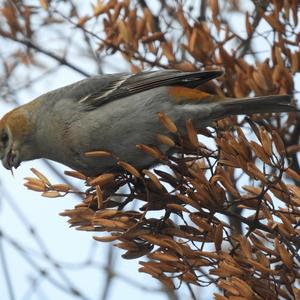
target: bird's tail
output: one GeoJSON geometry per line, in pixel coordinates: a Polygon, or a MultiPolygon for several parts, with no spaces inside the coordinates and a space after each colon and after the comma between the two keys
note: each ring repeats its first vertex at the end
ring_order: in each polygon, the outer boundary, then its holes
{"type": "Polygon", "coordinates": [[[229,99],[219,102],[216,108],[215,112],[216,120],[225,117],[232,115],[247,114],[265,113],[288,112],[295,111],[297,110],[295,106],[292,102],[292,97],[289,95],[272,95],[270,96],[263,96],[251,98],[229,99]]]}

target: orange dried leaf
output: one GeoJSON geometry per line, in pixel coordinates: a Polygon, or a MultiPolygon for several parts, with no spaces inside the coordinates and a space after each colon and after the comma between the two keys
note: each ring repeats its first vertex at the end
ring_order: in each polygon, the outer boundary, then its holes
{"type": "Polygon", "coordinates": [[[52,198],[60,197],[61,195],[59,192],[55,191],[47,191],[45,192],[44,192],[41,194],[43,197],[52,198]]]}
{"type": "Polygon", "coordinates": [[[251,235],[250,236],[251,241],[256,248],[261,250],[261,251],[265,252],[270,255],[275,255],[276,253],[272,250],[267,247],[256,237],[253,234],[251,235]]]}
{"type": "Polygon", "coordinates": [[[269,24],[272,28],[280,33],[283,33],[284,31],[284,25],[280,23],[280,19],[275,16],[274,14],[270,15],[268,15],[264,14],[263,17],[269,24]]]}
{"type": "Polygon", "coordinates": [[[252,195],[256,195],[256,196],[261,194],[263,190],[261,187],[257,187],[245,185],[241,187],[243,188],[243,189],[248,192],[254,194],[252,195]]]}
{"type": "Polygon", "coordinates": [[[131,41],[132,38],[130,28],[129,29],[123,20],[119,20],[118,23],[118,27],[121,39],[127,44],[131,41]]]}
{"type": "Polygon", "coordinates": [[[246,237],[242,236],[239,236],[238,238],[240,245],[240,247],[241,251],[246,258],[250,258],[252,257],[251,252],[251,246],[249,242],[246,237]]]}
{"type": "Polygon", "coordinates": [[[230,294],[237,296],[241,295],[240,294],[237,288],[232,285],[229,281],[221,279],[218,283],[218,287],[224,290],[230,294]]]}
{"type": "Polygon", "coordinates": [[[229,273],[227,274],[234,275],[238,275],[236,276],[244,274],[244,271],[240,268],[224,261],[221,261],[219,264],[220,269],[223,269],[229,273]]]}
{"type": "Polygon", "coordinates": [[[87,178],[88,177],[83,174],[77,171],[64,171],[64,174],[68,176],[83,180],[86,180],[87,178]]]}
{"type": "Polygon", "coordinates": [[[104,219],[103,219],[98,218],[93,220],[93,225],[99,225],[103,227],[113,228],[118,229],[128,229],[129,225],[125,223],[119,221],[104,219]]]}
{"type": "Polygon", "coordinates": [[[157,159],[162,159],[163,157],[161,153],[158,149],[142,144],[138,144],[140,145],[135,146],[139,149],[148,154],[157,159]]]}
{"type": "Polygon", "coordinates": [[[300,175],[295,171],[290,168],[287,168],[285,171],[285,172],[289,177],[298,182],[300,182],[300,175]]]}
{"type": "Polygon", "coordinates": [[[121,10],[123,7],[123,3],[116,3],[113,8],[113,11],[112,22],[115,22],[118,18],[120,14],[121,10]]]}
{"type": "Polygon", "coordinates": [[[293,260],[289,253],[284,246],[280,243],[279,242],[279,241],[276,237],[275,242],[275,247],[277,251],[278,251],[281,258],[287,268],[291,270],[293,269],[293,260]]]}
{"type": "Polygon", "coordinates": [[[136,38],[139,39],[140,39],[143,34],[144,36],[146,25],[146,21],[144,17],[143,19],[139,20],[137,24],[136,34],[136,38]]]}
{"type": "Polygon", "coordinates": [[[158,190],[162,190],[163,188],[163,187],[159,180],[156,176],[155,174],[150,171],[146,169],[144,169],[143,172],[146,176],[147,175],[154,184],[158,190]]]}
{"type": "Polygon", "coordinates": [[[40,5],[44,10],[48,11],[49,7],[49,1],[47,0],[39,0],[40,5]]]}
{"type": "Polygon", "coordinates": [[[253,28],[250,21],[249,16],[249,14],[247,10],[245,17],[246,31],[247,31],[248,37],[252,35],[253,28]]]}
{"type": "Polygon", "coordinates": [[[170,132],[175,133],[177,132],[177,128],[173,121],[165,114],[165,113],[162,112],[158,113],[159,118],[161,122],[165,127],[165,128],[169,130],[170,132]]]}
{"type": "Polygon", "coordinates": [[[100,151],[96,150],[98,151],[94,151],[86,152],[85,155],[87,157],[111,157],[112,155],[113,154],[107,151],[102,151],[98,150],[100,151]]]}
{"type": "Polygon", "coordinates": [[[164,56],[165,55],[169,62],[175,62],[176,60],[176,58],[173,52],[173,50],[172,43],[168,41],[166,41],[161,43],[161,47],[163,51],[164,56]]]}
{"type": "Polygon", "coordinates": [[[176,13],[177,19],[178,21],[182,27],[185,32],[188,28],[189,30],[189,26],[184,14],[184,12],[182,8],[183,7],[179,7],[179,9],[176,13]]]}
{"type": "Polygon", "coordinates": [[[280,155],[285,155],[285,151],[286,152],[284,143],[281,137],[277,131],[273,130],[272,133],[272,139],[275,145],[276,149],[280,155]]]}
{"type": "Polygon", "coordinates": [[[29,169],[42,181],[47,185],[51,185],[50,181],[45,177],[47,176],[45,176],[40,172],[34,168],[29,169]]]}
{"type": "Polygon", "coordinates": [[[200,208],[200,207],[197,202],[193,200],[189,197],[185,195],[179,194],[181,193],[176,193],[176,196],[183,202],[196,208],[200,208]]]}
{"type": "Polygon", "coordinates": [[[198,226],[202,229],[208,232],[210,232],[213,228],[207,221],[199,216],[194,214],[190,214],[190,216],[189,216],[192,222],[198,226]]]}
{"type": "Polygon", "coordinates": [[[159,134],[157,134],[156,137],[159,142],[172,148],[173,146],[174,148],[176,144],[175,143],[171,138],[165,135],[159,134]]]}
{"type": "Polygon", "coordinates": [[[106,210],[97,211],[96,214],[96,219],[97,217],[106,218],[110,218],[115,216],[118,215],[119,211],[114,209],[104,209],[106,210]]]}
{"type": "Polygon", "coordinates": [[[102,209],[104,207],[104,203],[103,194],[101,189],[99,185],[96,186],[97,203],[98,204],[97,207],[98,209],[102,209]]]}
{"type": "Polygon", "coordinates": [[[239,291],[241,296],[245,297],[247,299],[252,299],[254,293],[252,289],[248,284],[248,283],[241,279],[237,277],[233,277],[231,278],[231,282],[239,291]]]}
{"type": "Polygon", "coordinates": [[[72,188],[67,184],[53,184],[55,185],[51,185],[51,189],[61,192],[67,192],[72,188]]]}
{"type": "Polygon", "coordinates": [[[210,0],[210,4],[212,12],[213,19],[214,18],[216,18],[219,14],[219,9],[218,0],[210,0]]]}
{"type": "Polygon", "coordinates": [[[251,175],[252,176],[258,180],[262,181],[263,183],[267,183],[267,180],[264,174],[256,167],[254,163],[250,162],[248,162],[247,165],[247,170],[251,175]]]}
{"type": "Polygon", "coordinates": [[[291,53],[291,70],[294,75],[296,73],[299,72],[300,68],[300,56],[299,58],[300,52],[293,52],[295,53],[291,53]]]}
{"type": "Polygon", "coordinates": [[[153,16],[151,12],[148,8],[144,8],[143,10],[145,19],[146,21],[146,26],[147,32],[149,32],[150,33],[155,31],[154,20],[153,16]]]}
{"type": "Polygon", "coordinates": [[[194,147],[198,147],[199,146],[199,142],[197,136],[197,134],[193,126],[192,121],[191,119],[190,119],[186,121],[186,126],[189,140],[194,147]]]}
{"type": "Polygon", "coordinates": [[[155,252],[151,254],[150,253],[149,258],[157,260],[168,261],[175,262],[179,261],[179,258],[177,256],[166,253],[156,252],[155,252]]]}
{"type": "Polygon", "coordinates": [[[263,161],[264,163],[268,164],[272,163],[270,161],[270,158],[267,153],[266,153],[264,148],[259,145],[259,144],[254,141],[251,141],[250,143],[251,147],[255,153],[257,157],[263,161]]]}
{"type": "Polygon", "coordinates": [[[214,299],[217,300],[231,300],[229,298],[222,295],[221,295],[214,293],[213,296],[214,294],[214,299]]]}
{"type": "Polygon", "coordinates": [[[188,212],[190,211],[181,205],[172,203],[171,204],[167,204],[166,207],[172,210],[178,211],[181,212],[188,212]]]}
{"type": "Polygon", "coordinates": [[[118,238],[118,236],[104,236],[100,237],[98,236],[94,236],[93,239],[100,242],[109,242],[116,241],[118,238]]]}
{"type": "Polygon", "coordinates": [[[118,161],[117,164],[125,170],[134,176],[138,178],[142,177],[141,176],[141,175],[137,169],[128,163],[123,161],[118,161]]]}
{"type": "Polygon", "coordinates": [[[84,26],[86,22],[90,20],[92,18],[89,16],[84,16],[80,18],[77,23],[77,26],[80,27],[84,26]]]}
{"type": "Polygon", "coordinates": [[[261,142],[264,150],[269,156],[272,156],[272,142],[266,129],[262,128],[260,131],[261,142]]]}
{"type": "Polygon", "coordinates": [[[111,1],[106,5],[105,5],[101,3],[99,3],[96,7],[95,5],[94,10],[93,12],[95,17],[105,13],[108,12],[109,9],[113,8],[114,4],[113,1],[111,1]]]}
{"type": "Polygon", "coordinates": [[[214,235],[215,235],[214,238],[215,247],[217,251],[220,251],[221,250],[221,246],[223,241],[223,226],[220,222],[220,224],[218,224],[215,230],[214,235]]]}
{"type": "Polygon", "coordinates": [[[297,233],[294,228],[291,222],[283,213],[279,212],[277,214],[282,221],[286,229],[290,234],[294,235],[298,234],[297,233]]]}
{"type": "Polygon", "coordinates": [[[164,39],[164,34],[161,32],[154,32],[154,33],[148,36],[145,36],[141,38],[142,43],[147,44],[145,43],[150,43],[158,40],[159,41],[165,40],[164,39]]]}
{"type": "Polygon", "coordinates": [[[30,183],[38,185],[45,187],[46,187],[45,183],[39,179],[38,178],[30,177],[25,177],[24,179],[28,181],[30,183]]]}
{"type": "Polygon", "coordinates": [[[92,186],[100,185],[101,187],[105,185],[114,181],[115,177],[115,175],[111,173],[105,173],[89,181],[89,184],[92,186]]]}
{"type": "Polygon", "coordinates": [[[264,274],[268,274],[275,275],[278,273],[276,271],[268,268],[256,261],[252,259],[248,259],[248,263],[254,268],[264,274]]]}
{"type": "Polygon", "coordinates": [[[184,274],[180,277],[183,281],[191,283],[197,284],[197,276],[193,273],[189,271],[190,272],[182,273],[184,274]]]}
{"type": "Polygon", "coordinates": [[[31,182],[28,182],[24,183],[24,185],[25,186],[29,189],[35,191],[41,192],[45,191],[46,188],[44,184],[39,184],[31,182]]]}

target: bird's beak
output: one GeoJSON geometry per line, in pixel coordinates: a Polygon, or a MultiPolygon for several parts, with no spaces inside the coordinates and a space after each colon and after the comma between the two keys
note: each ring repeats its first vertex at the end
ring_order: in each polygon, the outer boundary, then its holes
{"type": "Polygon", "coordinates": [[[17,169],[21,162],[18,151],[11,148],[5,153],[5,154],[2,160],[2,163],[5,168],[9,170],[12,170],[13,167],[17,169]]]}

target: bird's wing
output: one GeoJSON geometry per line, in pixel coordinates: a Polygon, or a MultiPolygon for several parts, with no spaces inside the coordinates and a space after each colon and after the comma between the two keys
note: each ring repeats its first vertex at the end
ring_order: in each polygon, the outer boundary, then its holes
{"type": "Polygon", "coordinates": [[[126,73],[101,76],[96,76],[83,81],[73,89],[73,94],[82,95],[77,99],[79,103],[83,104],[83,107],[88,110],[96,108],[108,102],[148,90],[162,86],[168,86],[177,85],[187,87],[194,88],[202,84],[223,74],[223,71],[219,70],[188,72],[183,72],[176,70],[163,70],[161,71],[143,72],[135,74],[126,74],[126,73]]]}

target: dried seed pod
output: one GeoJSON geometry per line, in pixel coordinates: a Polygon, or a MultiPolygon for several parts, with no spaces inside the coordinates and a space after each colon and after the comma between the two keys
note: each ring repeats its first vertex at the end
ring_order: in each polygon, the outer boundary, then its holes
{"type": "Polygon", "coordinates": [[[286,152],[284,143],[281,137],[277,131],[273,130],[272,133],[272,139],[275,145],[276,149],[281,156],[285,155],[286,152]]]}
{"type": "Polygon", "coordinates": [[[86,152],[85,155],[87,157],[111,157],[112,155],[113,154],[107,151],[103,151],[97,150],[98,151],[94,151],[86,152]]]}
{"type": "Polygon", "coordinates": [[[119,20],[118,23],[119,35],[123,41],[127,44],[129,44],[132,38],[130,29],[128,27],[123,20],[119,20]]]}
{"type": "Polygon", "coordinates": [[[236,276],[244,274],[244,272],[239,266],[231,264],[231,263],[225,261],[221,261],[219,264],[220,269],[224,269],[226,271],[232,276],[232,275],[236,275],[236,276]]]}
{"type": "Polygon", "coordinates": [[[264,150],[269,156],[272,156],[272,142],[270,138],[268,133],[265,128],[262,128],[260,131],[261,142],[264,150]]]}
{"type": "Polygon", "coordinates": [[[216,250],[219,251],[221,250],[221,246],[223,241],[223,226],[220,222],[220,224],[218,224],[215,230],[214,235],[214,241],[216,250]]]}
{"type": "Polygon", "coordinates": [[[161,112],[159,113],[158,114],[159,118],[161,122],[165,127],[165,128],[169,130],[170,132],[175,133],[177,132],[177,128],[175,124],[165,113],[161,112]]]}
{"type": "Polygon", "coordinates": [[[171,138],[165,135],[160,134],[156,134],[156,137],[159,142],[170,147],[171,148],[175,147],[176,144],[175,143],[171,138]]]}
{"type": "Polygon", "coordinates": [[[157,159],[162,159],[163,157],[162,153],[156,148],[151,147],[143,144],[139,144],[135,146],[137,147],[137,148],[148,154],[157,159]]]}
{"type": "Polygon", "coordinates": [[[42,181],[47,185],[51,185],[50,181],[45,177],[47,176],[45,176],[40,172],[34,168],[29,169],[42,181]]]}
{"type": "Polygon", "coordinates": [[[30,177],[25,177],[24,180],[26,180],[31,183],[34,184],[46,187],[45,183],[38,178],[30,177]]]}
{"type": "Polygon", "coordinates": [[[47,189],[46,188],[44,184],[44,183],[41,182],[41,184],[31,182],[28,182],[24,183],[24,185],[25,186],[29,189],[34,191],[43,192],[47,189]]]}
{"type": "Polygon", "coordinates": [[[156,32],[152,34],[151,35],[142,37],[141,39],[142,43],[146,44],[149,43],[156,41],[160,41],[164,40],[164,33],[160,32],[156,32]]]}
{"type": "Polygon", "coordinates": [[[67,184],[53,184],[55,185],[51,185],[50,188],[59,192],[67,192],[72,188],[67,184]]]}
{"type": "Polygon", "coordinates": [[[92,18],[91,17],[86,15],[86,16],[81,17],[78,21],[77,24],[78,27],[83,27],[87,21],[88,21],[92,18]]]}
{"type": "Polygon", "coordinates": [[[287,168],[285,171],[286,174],[294,180],[298,182],[300,182],[300,175],[295,171],[290,168],[287,168]]]}
{"type": "Polygon", "coordinates": [[[189,197],[181,194],[179,193],[176,194],[176,195],[179,199],[180,200],[183,202],[196,208],[200,208],[200,207],[197,202],[193,200],[189,197]]]}
{"type": "Polygon", "coordinates": [[[189,213],[190,211],[181,205],[172,203],[171,204],[167,204],[166,207],[172,210],[174,210],[180,212],[185,212],[189,213]]]}
{"type": "Polygon", "coordinates": [[[118,238],[118,236],[104,236],[100,237],[98,236],[94,236],[93,239],[100,242],[109,242],[116,241],[118,238]]]}
{"type": "Polygon", "coordinates": [[[100,185],[101,188],[103,186],[114,181],[115,177],[115,175],[111,173],[105,173],[89,181],[89,184],[92,186],[100,185]]]}
{"type": "Polygon", "coordinates": [[[239,290],[228,281],[226,280],[221,279],[218,283],[218,287],[235,296],[240,296],[239,290]]]}
{"type": "Polygon", "coordinates": [[[246,29],[248,37],[250,37],[252,35],[253,29],[253,28],[250,21],[249,17],[249,13],[247,10],[245,17],[245,21],[246,29]]]}
{"type": "Polygon", "coordinates": [[[104,205],[104,203],[103,194],[101,189],[99,185],[96,186],[97,203],[98,205],[97,204],[98,209],[103,209],[104,205]]]}
{"type": "Polygon", "coordinates": [[[140,19],[137,23],[136,38],[136,39],[140,39],[143,34],[144,36],[146,25],[146,20],[147,19],[144,18],[140,19]]]}
{"type": "Polygon", "coordinates": [[[127,163],[123,161],[118,161],[117,164],[125,170],[134,176],[138,178],[142,177],[141,176],[141,175],[137,169],[128,163],[127,163]]]}
{"type": "Polygon", "coordinates": [[[57,191],[48,191],[44,192],[41,194],[43,197],[52,198],[60,197],[62,195],[57,191]]]}
{"type": "Polygon", "coordinates": [[[245,237],[241,235],[238,238],[240,246],[241,251],[243,255],[247,258],[252,258],[251,247],[250,243],[249,242],[246,237],[245,237]]]}
{"type": "MultiPolygon", "coordinates": [[[[251,148],[253,149],[257,157],[263,161],[263,162],[267,164],[271,164],[270,158],[266,152],[265,153],[265,148],[262,147],[254,141],[251,141],[250,144],[251,144],[251,148]]],[[[267,146],[265,143],[265,147],[267,148],[267,146]]]]}
{"type": "Polygon", "coordinates": [[[142,172],[150,178],[150,179],[154,184],[158,190],[162,190],[163,188],[163,187],[159,180],[155,174],[148,170],[144,169],[142,172]]]}
{"type": "Polygon", "coordinates": [[[293,226],[291,222],[283,213],[279,212],[277,214],[282,221],[284,225],[287,230],[292,235],[297,235],[297,233],[293,226]]]}
{"type": "Polygon", "coordinates": [[[86,180],[87,178],[88,177],[83,174],[77,171],[64,171],[64,174],[68,176],[83,180],[86,180]]]}
{"type": "Polygon", "coordinates": [[[267,179],[263,173],[257,168],[259,167],[256,167],[254,163],[250,162],[248,162],[247,165],[247,171],[255,178],[261,181],[266,184],[267,184],[267,179]]]}
{"type": "Polygon", "coordinates": [[[299,72],[300,68],[300,52],[293,52],[295,53],[291,53],[291,70],[294,75],[296,73],[299,72]]]}
{"type": "Polygon", "coordinates": [[[197,134],[193,126],[192,121],[191,119],[190,119],[186,121],[186,126],[189,140],[194,147],[198,147],[199,146],[198,137],[197,139],[197,134]]]}
{"type": "Polygon", "coordinates": [[[291,256],[284,246],[281,244],[277,238],[275,238],[275,248],[280,256],[285,265],[288,269],[292,270],[293,268],[293,260],[291,256]]]}

